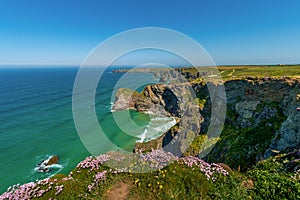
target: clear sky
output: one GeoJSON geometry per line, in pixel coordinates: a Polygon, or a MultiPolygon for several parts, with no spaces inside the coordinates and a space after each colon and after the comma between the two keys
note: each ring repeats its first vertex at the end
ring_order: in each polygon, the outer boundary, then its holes
{"type": "Polygon", "coordinates": [[[156,0],[36,0],[1,0],[0,5],[0,64],[80,64],[92,49],[102,41],[115,34],[129,29],[141,27],[161,27],[173,29],[183,33],[191,37],[201,44],[209,53],[217,64],[264,64],[287,63],[300,63],[300,0],[294,0],[156,0]]]}

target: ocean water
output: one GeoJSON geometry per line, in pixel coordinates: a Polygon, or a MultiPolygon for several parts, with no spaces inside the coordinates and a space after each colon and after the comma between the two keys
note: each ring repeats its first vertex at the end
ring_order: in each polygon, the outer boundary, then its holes
{"type": "MultiPolygon", "coordinates": [[[[62,173],[67,174],[71,170],[75,168],[78,163],[90,154],[81,141],[75,127],[72,111],[72,96],[73,86],[78,68],[48,68],[42,67],[37,69],[12,69],[6,68],[0,69],[0,193],[4,192],[10,185],[32,181],[45,178],[53,175],[57,173],[62,173]],[[40,173],[35,170],[37,164],[52,155],[58,155],[60,159],[59,164],[54,166],[50,172],[46,173],[40,173]]],[[[135,88],[134,84],[136,75],[123,76],[124,74],[111,73],[112,68],[105,71],[100,82],[101,87],[97,88],[95,103],[95,108],[99,123],[103,129],[108,139],[114,144],[122,149],[129,151],[133,149],[136,141],[144,142],[157,137],[174,125],[174,120],[170,118],[161,118],[131,111],[129,120],[126,111],[112,113],[111,109],[114,93],[114,87],[121,78],[125,79],[126,85],[122,87],[135,88]],[[115,116],[126,130],[120,129],[114,120],[115,116]],[[129,121],[133,121],[138,126],[130,127],[129,121]],[[130,134],[125,131],[130,129],[130,134]]],[[[138,78],[150,83],[155,83],[151,74],[139,74],[138,78]]],[[[119,88],[123,85],[117,85],[119,88]]],[[[138,88],[140,91],[143,87],[138,88]]]]}

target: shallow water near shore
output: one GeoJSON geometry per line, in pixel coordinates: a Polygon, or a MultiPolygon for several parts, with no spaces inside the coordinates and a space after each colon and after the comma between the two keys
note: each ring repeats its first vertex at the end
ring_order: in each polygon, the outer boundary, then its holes
{"type": "MultiPolygon", "coordinates": [[[[76,68],[11,69],[0,69],[0,158],[1,162],[0,169],[0,193],[4,192],[10,185],[32,181],[45,178],[57,173],[67,173],[76,167],[77,163],[90,155],[82,143],[77,133],[73,119],[72,110],[72,94],[73,86],[77,71],[76,68]],[[44,173],[39,173],[34,170],[37,164],[52,155],[58,155],[60,159],[59,164],[54,166],[50,172],[44,173]]],[[[159,120],[155,120],[155,117],[144,114],[131,111],[129,112],[132,120],[139,126],[129,134],[124,132],[115,124],[111,109],[113,88],[115,84],[122,76],[122,74],[111,73],[111,70],[106,70],[100,81],[101,87],[97,88],[95,108],[100,125],[104,130],[107,137],[115,145],[127,151],[132,151],[137,140],[159,137],[168,127],[160,128],[163,123],[167,122],[172,126],[172,119],[159,120]]],[[[151,74],[139,74],[139,78],[155,83],[151,74]]],[[[124,111],[113,113],[122,119],[124,111]]],[[[126,126],[128,118],[124,117],[121,123],[126,126]]],[[[125,87],[130,87],[130,79],[125,87]]]]}

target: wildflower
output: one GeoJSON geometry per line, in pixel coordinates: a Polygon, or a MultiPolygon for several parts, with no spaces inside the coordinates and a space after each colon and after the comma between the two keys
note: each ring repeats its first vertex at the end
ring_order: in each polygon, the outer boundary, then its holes
{"type": "Polygon", "coordinates": [[[18,184],[13,186],[9,188],[7,192],[6,192],[1,195],[0,194],[0,199],[20,199],[24,200],[31,199],[31,197],[35,195],[37,196],[34,191],[35,191],[34,188],[35,188],[37,184],[33,182],[28,183],[23,185],[18,184]]]}
{"type": "Polygon", "coordinates": [[[98,172],[95,176],[94,180],[93,181],[89,186],[88,184],[88,191],[91,192],[96,185],[97,184],[101,181],[102,181],[106,180],[106,175],[107,171],[105,170],[101,172],[98,172]]]}
{"type": "Polygon", "coordinates": [[[88,191],[91,192],[95,185],[95,183],[90,183],[92,184],[88,185],[88,191]]]}
{"type": "Polygon", "coordinates": [[[56,191],[55,195],[57,195],[63,191],[63,189],[64,185],[59,185],[61,186],[55,186],[56,191]]]}
{"type": "Polygon", "coordinates": [[[77,166],[78,169],[89,169],[90,171],[97,170],[99,169],[100,165],[101,165],[110,160],[111,160],[111,156],[109,155],[103,154],[105,155],[101,155],[95,158],[91,157],[93,156],[88,157],[84,160],[80,162],[77,166]]]}
{"type": "Polygon", "coordinates": [[[98,183],[100,181],[104,181],[106,179],[106,175],[107,171],[105,170],[106,171],[99,172],[95,175],[95,179],[94,182],[98,183]]]}
{"type": "Polygon", "coordinates": [[[189,157],[182,158],[179,162],[182,162],[189,167],[195,168],[194,167],[194,166],[198,167],[205,175],[208,180],[216,181],[214,180],[217,180],[212,176],[216,173],[226,175],[224,176],[228,175],[228,172],[220,166],[216,164],[212,163],[212,164],[207,163],[204,161],[196,157],[189,156],[189,157]]]}

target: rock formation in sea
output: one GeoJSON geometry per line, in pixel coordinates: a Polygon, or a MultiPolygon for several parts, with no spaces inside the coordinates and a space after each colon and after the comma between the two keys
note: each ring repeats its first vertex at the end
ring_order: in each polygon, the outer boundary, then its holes
{"type": "Polygon", "coordinates": [[[60,158],[56,155],[52,155],[54,156],[51,156],[48,158],[44,160],[38,164],[37,165],[36,171],[41,172],[49,172],[51,169],[51,165],[54,165],[58,163],[59,159],[60,158]]]}
{"type": "Polygon", "coordinates": [[[46,166],[53,165],[53,164],[57,164],[59,160],[59,157],[57,155],[53,155],[55,156],[49,157],[51,158],[47,161],[46,166]]]}

